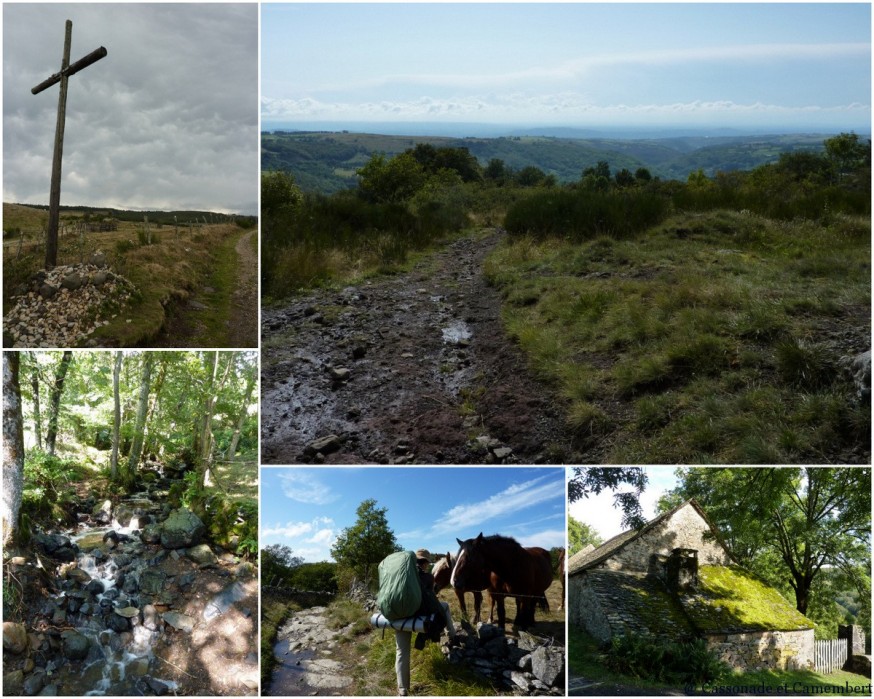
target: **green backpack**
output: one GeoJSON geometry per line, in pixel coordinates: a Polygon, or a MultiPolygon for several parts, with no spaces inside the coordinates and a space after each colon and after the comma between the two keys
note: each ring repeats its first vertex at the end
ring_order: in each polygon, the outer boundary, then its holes
{"type": "Polygon", "coordinates": [[[411,551],[392,553],[381,561],[378,568],[379,576],[379,589],[377,601],[380,612],[391,621],[414,616],[421,606],[422,598],[415,553],[411,551]]]}

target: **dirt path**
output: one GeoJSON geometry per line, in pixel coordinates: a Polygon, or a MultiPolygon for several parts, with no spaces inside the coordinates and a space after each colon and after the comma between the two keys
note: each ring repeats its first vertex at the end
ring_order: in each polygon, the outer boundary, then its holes
{"type": "Polygon", "coordinates": [[[422,261],[409,273],[335,291],[318,292],[278,309],[265,309],[262,314],[262,462],[267,463],[558,463],[573,458],[561,423],[559,406],[545,387],[530,377],[522,352],[505,337],[500,321],[500,296],[482,277],[482,260],[500,240],[499,233],[482,238],[463,238],[422,261]]]}
{"type": "Polygon", "coordinates": [[[174,308],[157,337],[148,342],[149,347],[218,347],[222,348],[257,347],[258,286],[257,277],[257,252],[253,249],[251,241],[258,231],[253,230],[242,234],[235,242],[232,254],[229,242],[225,255],[234,255],[233,265],[236,272],[233,289],[226,283],[215,284],[213,280],[200,287],[185,303],[174,308]],[[216,321],[217,314],[225,316],[223,322],[220,316],[216,321]]]}
{"type": "Polygon", "coordinates": [[[229,347],[257,347],[258,341],[258,255],[257,246],[253,246],[253,239],[257,240],[257,228],[240,237],[234,248],[237,256],[237,276],[236,287],[231,299],[231,317],[229,323],[229,347]]]}

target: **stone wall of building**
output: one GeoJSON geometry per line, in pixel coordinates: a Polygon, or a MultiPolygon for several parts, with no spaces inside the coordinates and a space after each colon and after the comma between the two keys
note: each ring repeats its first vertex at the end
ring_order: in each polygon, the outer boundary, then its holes
{"type": "Polygon", "coordinates": [[[706,634],[705,638],[709,648],[723,661],[733,668],[745,671],[765,669],[806,669],[814,667],[814,632],[812,628],[792,631],[768,631],[720,634],[706,634]]]}
{"type": "Polygon", "coordinates": [[[611,628],[596,591],[590,583],[589,575],[577,575],[569,579],[568,611],[570,623],[585,630],[599,642],[608,642],[612,637],[611,628]]]}
{"type": "Polygon", "coordinates": [[[711,534],[707,523],[690,504],[675,512],[672,516],[661,522],[635,540],[630,542],[608,559],[597,566],[603,569],[642,573],[647,573],[650,569],[650,560],[653,555],[668,556],[674,548],[694,549],[698,551],[698,565],[727,565],[731,562],[725,550],[711,534]]]}

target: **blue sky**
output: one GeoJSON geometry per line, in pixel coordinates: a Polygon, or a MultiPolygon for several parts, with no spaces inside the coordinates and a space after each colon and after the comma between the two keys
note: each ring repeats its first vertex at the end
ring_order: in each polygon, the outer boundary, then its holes
{"type": "Polygon", "coordinates": [[[371,498],[387,509],[387,519],[399,543],[406,549],[426,548],[434,552],[457,551],[456,537],[464,540],[480,533],[512,536],[525,546],[564,546],[566,497],[564,468],[438,468],[339,468],[261,468],[261,547],[277,543],[289,545],[295,554],[310,562],[330,559],[329,550],[337,535],[356,521],[356,510],[362,501],[371,498]]]}
{"type": "Polygon", "coordinates": [[[324,121],[457,122],[581,126],[647,125],[745,128],[763,126],[802,128],[821,127],[870,130],[871,20],[870,4],[715,4],[705,3],[671,4],[574,3],[560,4],[314,4],[262,4],[262,122],[324,121]]]}
{"type": "MultiPolygon", "coordinates": [[[[598,495],[583,499],[569,505],[568,514],[577,520],[593,527],[605,541],[627,529],[621,525],[622,511],[614,506],[613,491],[605,491],[598,495]]],[[[640,500],[646,520],[654,518],[657,514],[656,506],[659,498],[667,491],[677,486],[677,480],[675,476],[676,466],[650,466],[645,468],[649,480],[646,488],[640,500]]],[[[572,476],[571,468],[568,476],[572,476]]]]}

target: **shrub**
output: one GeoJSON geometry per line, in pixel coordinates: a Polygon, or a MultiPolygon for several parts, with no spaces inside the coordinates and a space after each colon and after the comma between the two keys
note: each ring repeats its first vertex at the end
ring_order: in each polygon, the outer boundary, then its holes
{"type": "Polygon", "coordinates": [[[712,682],[730,673],[730,668],[712,653],[703,639],[696,639],[685,642],[673,642],[649,636],[620,636],[612,639],[606,658],[608,667],[617,672],[651,680],[699,684],[712,682]]]}
{"type": "Polygon", "coordinates": [[[578,190],[549,190],[537,193],[513,205],[507,213],[505,223],[508,232],[518,235],[527,234],[538,236],[562,236],[578,241],[594,238],[601,235],[617,238],[631,237],[664,220],[668,211],[668,199],[655,193],[636,189],[601,192],[586,189],[578,190]]]}

